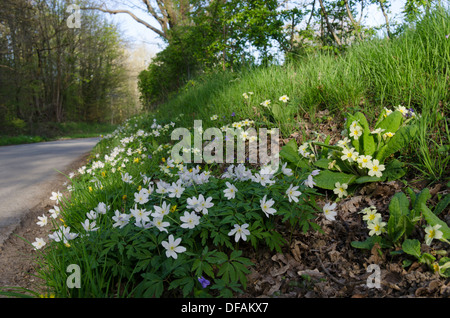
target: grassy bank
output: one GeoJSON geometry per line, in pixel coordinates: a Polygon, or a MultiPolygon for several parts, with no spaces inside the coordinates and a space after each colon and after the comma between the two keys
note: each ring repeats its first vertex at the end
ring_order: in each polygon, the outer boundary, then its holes
{"type": "Polygon", "coordinates": [[[157,118],[172,118],[181,113],[185,114],[182,125],[191,126],[193,118],[207,121],[213,114],[224,120],[250,118],[267,127],[279,127],[284,138],[288,137],[295,131],[303,130],[304,123],[320,124],[326,115],[332,117],[335,123],[343,123],[346,112],[362,111],[373,124],[375,119],[385,107],[392,108],[401,105],[423,115],[418,137],[412,142],[409,151],[412,165],[428,178],[434,179],[443,177],[448,159],[450,86],[450,13],[444,10],[437,10],[405,31],[402,35],[394,39],[376,39],[353,45],[342,55],[318,53],[300,58],[283,66],[274,66],[214,74],[192,81],[168,102],[161,106],[157,112],[157,118]],[[278,98],[284,95],[289,96],[289,104],[281,103],[278,98]],[[269,107],[261,106],[264,101],[270,101],[269,107]]]}

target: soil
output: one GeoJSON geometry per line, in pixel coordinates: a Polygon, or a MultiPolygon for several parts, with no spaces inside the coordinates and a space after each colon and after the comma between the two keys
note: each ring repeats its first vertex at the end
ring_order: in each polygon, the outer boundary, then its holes
{"type": "Polygon", "coordinates": [[[54,202],[49,199],[52,191],[59,191],[63,192],[67,188],[64,184],[67,180],[65,175],[76,170],[87,162],[89,154],[84,154],[67,167],[62,173],[57,175],[50,181],[43,185],[47,190],[48,195],[42,198],[39,204],[29,211],[15,230],[0,246],[0,289],[11,291],[18,287],[40,292],[43,288],[43,281],[36,276],[36,260],[37,254],[31,244],[37,237],[46,238],[50,232],[50,227],[40,227],[35,223],[38,221],[37,217],[48,213],[49,209],[53,208],[54,202]]]}

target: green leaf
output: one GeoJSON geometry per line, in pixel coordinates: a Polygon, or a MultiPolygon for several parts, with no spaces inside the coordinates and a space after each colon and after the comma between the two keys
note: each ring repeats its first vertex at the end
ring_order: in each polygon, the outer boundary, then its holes
{"type": "Polygon", "coordinates": [[[399,128],[401,124],[403,121],[403,115],[398,111],[393,111],[393,112],[378,123],[375,127],[376,130],[378,128],[385,129],[385,132],[391,132],[395,133],[399,128]]]}
{"type": "Polygon", "coordinates": [[[371,250],[375,244],[375,243],[379,243],[379,242],[381,239],[381,237],[377,236],[370,236],[364,241],[353,241],[351,242],[351,246],[355,248],[362,249],[371,250]]]}
{"type": "Polygon", "coordinates": [[[376,157],[382,164],[385,159],[396,152],[401,150],[402,148],[406,148],[410,143],[416,134],[418,129],[417,125],[407,125],[409,126],[404,126],[400,128],[390,140],[377,152],[376,157]]]}
{"type": "Polygon", "coordinates": [[[423,190],[416,195],[413,205],[413,210],[411,214],[411,218],[415,218],[420,216],[421,205],[424,204],[426,205],[427,201],[431,198],[431,195],[428,188],[424,188],[423,190]]]}
{"type": "Polygon", "coordinates": [[[402,246],[402,250],[406,253],[410,255],[414,256],[418,259],[420,259],[421,255],[421,246],[420,242],[416,239],[407,239],[403,242],[402,246]]]}
{"type": "Polygon", "coordinates": [[[291,139],[289,142],[282,147],[279,153],[280,157],[302,168],[307,168],[310,166],[305,162],[304,158],[301,157],[298,152],[298,147],[296,142],[295,139],[291,139]]]}
{"type": "Polygon", "coordinates": [[[390,238],[393,242],[397,242],[405,233],[408,234],[410,227],[410,223],[407,217],[409,214],[409,200],[403,192],[399,192],[393,196],[389,205],[389,209],[390,215],[387,226],[387,231],[390,238]]]}
{"type": "Polygon", "coordinates": [[[420,258],[419,261],[421,263],[427,264],[427,265],[431,266],[434,262],[436,259],[434,256],[428,253],[423,253],[420,258]]]}
{"type": "Polygon", "coordinates": [[[399,179],[404,176],[406,172],[403,169],[404,164],[398,160],[394,159],[386,165],[386,169],[383,173],[383,177],[388,181],[394,181],[399,179]]]}
{"type": "Polygon", "coordinates": [[[328,167],[329,163],[333,160],[329,159],[321,158],[323,159],[320,159],[315,162],[314,161],[314,165],[320,168],[324,169],[328,169],[328,167]]]}
{"type": "Polygon", "coordinates": [[[375,141],[373,136],[370,132],[370,130],[364,130],[363,133],[362,137],[363,147],[363,153],[366,155],[370,155],[371,157],[374,153],[376,149],[376,146],[375,141]]]}
{"type": "Polygon", "coordinates": [[[359,121],[359,125],[363,128],[363,133],[361,137],[360,138],[362,145],[362,151],[359,151],[362,153],[366,155],[370,155],[372,156],[376,149],[376,147],[373,135],[371,134],[369,125],[366,118],[364,114],[360,112],[359,112],[355,114],[355,118],[359,121]]]}
{"type": "Polygon", "coordinates": [[[421,211],[425,219],[429,225],[434,226],[437,224],[441,225],[441,228],[439,229],[443,234],[443,238],[449,241],[450,237],[450,229],[445,222],[441,220],[423,203],[421,205],[421,211]]]}
{"type": "Polygon", "coordinates": [[[356,179],[356,176],[354,175],[338,172],[334,172],[327,170],[323,170],[317,175],[312,178],[315,182],[317,187],[325,189],[332,190],[335,188],[335,184],[338,182],[342,183],[341,184],[345,183],[349,185],[356,179]]]}
{"type": "Polygon", "coordinates": [[[414,208],[415,206],[416,195],[414,191],[415,190],[413,190],[409,187],[405,190],[407,191],[410,198],[411,204],[414,208]]]}
{"type": "Polygon", "coordinates": [[[145,273],[141,275],[144,279],[144,281],[140,283],[137,289],[139,292],[140,297],[146,297],[144,298],[154,297],[159,298],[162,294],[164,290],[163,279],[158,276],[158,275],[151,273],[145,273]]]}
{"type": "Polygon", "coordinates": [[[382,178],[374,176],[364,176],[357,178],[355,181],[356,183],[361,184],[370,182],[374,182],[381,181],[382,179],[382,178]]]}
{"type": "Polygon", "coordinates": [[[442,257],[439,261],[439,274],[444,277],[450,277],[450,258],[446,257],[442,257]]]}
{"type": "Polygon", "coordinates": [[[195,280],[191,277],[188,276],[183,278],[177,279],[171,282],[169,286],[169,290],[182,287],[183,297],[187,297],[193,290],[195,282],[195,280]]]}
{"type": "Polygon", "coordinates": [[[394,213],[400,215],[405,215],[405,216],[409,215],[409,207],[410,203],[406,195],[402,192],[398,192],[393,196],[389,205],[389,210],[391,214],[394,213]]]}
{"type": "Polygon", "coordinates": [[[437,215],[439,215],[450,203],[450,193],[449,193],[437,204],[434,210],[434,214],[437,215]]]}

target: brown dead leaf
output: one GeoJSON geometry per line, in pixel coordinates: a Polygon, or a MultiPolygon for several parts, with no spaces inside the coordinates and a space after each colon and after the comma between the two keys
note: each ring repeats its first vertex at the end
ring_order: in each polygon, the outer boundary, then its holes
{"type": "Polygon", "coordinates": [[[297,272],[298,275],[300,276],[307,275],[313,278],[321,278],[325,276],[324,274],[317,269],[312,270],[306,269],[308,270],[302,270],[297,272]]]}
{"type": "Polygon", "coordinates": [[[363,200],[363,196],[354,196],[340,204],[340,208],[343,213],[351,212],[352,213],[356,212],[359,210],[360,210],[361,201],[363,200]]]}
{"type": "Polygon", "coordinates": [[[288,265],[285,265],[285,266],[278,268],[274,268],[270,269],[270,274],[275,277],[278,276],[285,274],[290,268],[292,266],[288,265]]]}
{"type": "Polygon", "coordinates": [[[380,253],[381,249],[379,244],[377,243],[375,243],[371,250],[371,255],[368,260],[369,263],[372,264],[380,264],[384,262],[385,260],[384,254],[381,253],[381,256],[380,253]]]}
{"type": "Polygon", "coordinates": [[[279,291],[280,288],[282,283],[280,279],[279,281],[278,281],[267,291],[267,295],[269,295],[269,296],[278,291],[279,291]]]}
{"type": "Polygon", "coordinates": [[[296,241],[293,243],[293,247],[291,247],[291,253],[292,253],[294,258],[297,262],[301,262],[302,257],[301,256],[300,244],[297,244],[298,241],[296,241]]]}
{"type": "Polygon", "coordinates": [[[367,295],[359,294],[355,294],[350,297],[352,298],[367,298],[367,295]]]}

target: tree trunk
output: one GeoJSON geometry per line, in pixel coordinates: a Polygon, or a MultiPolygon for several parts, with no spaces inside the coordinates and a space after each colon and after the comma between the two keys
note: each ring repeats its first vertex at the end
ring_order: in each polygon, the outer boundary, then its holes
{"type": "Polygon", "coordinates": [[[360,30],[360,25],[354,18],[351,12],[348,2],[348,0],[344,0],[345,5],[347,13],[348,16],[356,32],[357,36],[360,41],[362,40],[362,38],[360,30]]]}
{"type": "Polygon", "coordinates": [[[332,26],[329,21],[327,12],[326,11],[323,2],[323,0],[319,0],[319,1],[324,19],[325,19],[325,23],[327,24],[327,28],[332,35],[335,41],[338,45],[340,48],[342,45],[342,44],[339,38],[335,32],[332,26]]]}
{"type": "Polygon", "coordinates": [[[384,3],[385,0],[379,0],[379,2],[381,10],[386,22],[386,27],[387,35],[388,39],[390,39],[392,35],[390,30],[390,26],[388,16],[385,8],[384,3]]]}

